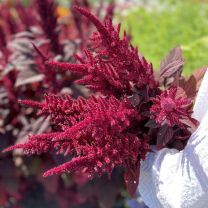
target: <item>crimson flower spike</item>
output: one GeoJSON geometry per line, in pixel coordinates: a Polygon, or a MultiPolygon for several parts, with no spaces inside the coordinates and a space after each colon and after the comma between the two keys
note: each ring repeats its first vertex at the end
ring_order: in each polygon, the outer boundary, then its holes
{"type": "Polygon", "coordinates": [[[44,104],[36,101],[28,100],[19,100],[18,103],[29,106],[35,108],[42,109],[40,108],[44,107],[44,104]]]}
{"type": "Polygon", "coordinates": [[[73,10],[78,12],[83,15],[91,21],[95,26],[101,35],[103,35],[107,38],[105,39],[111,39],[111,34],[110,36],[109,32],[103,24],[97,17],[93,15],[87,10],[83,8],[76,6],[75,7],[74,5],[73,10]]]}
{"type": "Polygon", "coordinates": [[[43,177],[46,177],[51,176],[55,174],[60,174],[66,172],[71,172],[78,169],[76,168],[79,167],[80,169],[84,167],[89,166],[89,167],[94,165],[95,162],[94,162],[92,158],[89,158],[89,156],[85,156],[81,157],[75,158],[70,161],[58,166],[47,171],[43,174],[43,177]]]}
{"type": "Polygon", "coordinates": [[[46,61],[45,64],[50,67],[56,69],[63,71],[68,71],[75,72],[81,74],[85,74],[87,73],[88,65],[89,64],[74,64],[62,62],[50,61],[46,61]]]}
{"type": "Polygon", "coordinates": [[[43,62],[47,61],[49,59],[45,56],[44,55],[37,47],[33,42],[32,44],[33,46],[38,55],[40,56],[43,62]]]}

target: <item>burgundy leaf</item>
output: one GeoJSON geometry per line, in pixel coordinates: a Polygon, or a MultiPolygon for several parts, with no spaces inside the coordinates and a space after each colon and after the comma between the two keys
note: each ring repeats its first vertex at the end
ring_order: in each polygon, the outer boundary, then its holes
{"type": "Polygon", "coordinates": [[[170,142],[173,137],[173,132],[172,128],[171,128],[167,125],[163,125],[159,130],[159,131],[157,135],[157,143],[156,147],[158,150],[162,148],[167,144],[170,142]]]}
{"type": "Polygon", "coordinates": [[[202,80],[207,69],[207,67],[202,67],[204,68],[201,68],[193,72],[193,73],[186,82],[186,80],[183,80],[179,82],[179,86],[183,88],[186,93],[186,96],[192,99],[194,99],[195,98],[200,86],[202,80]]]}
{"type": "Polygon", "coordinates": [[[127,172],[125,172],[124,177],[125,183],[128,191],[131,197],[135,197],[135,195],[139,182],[140,165],[138,163],[136,166],[135,164],[132,170],[132,168],[127,170],[127,172]]]}
{"type": "Polygon", "coordinates": [[[169,53],[161,62],[160,67],[160,79],[162,79],[173,76],[175,73],[179,71],[180,72],[183,65],[184,65],[184,61],[182,57],[182,52],[180,47],[174,47],[169,53]]]}
{"type": "Polygon", "coordinates": [[[136,107],[137,106],[141,103],[141,97],[136,93],[132,94],[134,95],[128,97],[128,98],[130,101],[132,105],[136,107]]]}
{"type": "Polygon", "coordinates": [[[152,128],[158,128],[161,126],[153,120],[149,120],[145,125],[145,127],[152,128]]]}

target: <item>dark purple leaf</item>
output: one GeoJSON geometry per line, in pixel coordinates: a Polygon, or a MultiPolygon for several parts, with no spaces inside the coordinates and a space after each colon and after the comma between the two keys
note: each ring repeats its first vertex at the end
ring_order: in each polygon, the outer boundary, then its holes
{"type": "Polygon", "coordinates": [[[157,128],[161,125],[157,124],[154,120],[149,120],[145,125],[145,127],[152,128],[157,128]]]}
{"type": "Polygon", "coordinates": [[[194,99],[195,98],[201,84],[201,82],[203,78],[206,71],[207,67],[202,67],[204,68],[201,68],[197,70],[191,75],[187,81],[185,80],[181,80],[179,84],[179,86],[183,88],[186,94],[186,96],[190,98],[190,99],[194,99]]]}
{"type": "Polygon", "coordinates": [[[184,63],[184,61],[182,57],[182,52],[180,47],[174,47],[169,53],[161,62],[160,67],[160,79],[169,78],[167,77],[172,77],[175,73],[179,71],[180,72],[182,67],[184,63]]]}
{"type": "Polygon", "coordinates": [[[135,107],[140,104],[141,100],[141,98],[138,94],[134,93],[133,95],[128,97],[128,98],[133,106],[135,107]]]}
{"type": "Polygon", "coordinates": [[[192,118],[190,119],[181,119],[181,122],[185,124],[186,125],[187,125],[188,130],[192,133],[195,131],[198,125],[198,121],[196,119],[192,118]]]}
{"type": "Polygon", "coordinates": [[[162,148],[167,144],[169,143],[173,136],[173,132],[172,128],[171,128],[166,124],[162,126],[159,130],[157,136],[157,143],[156,145],[157,149],[161,149],[162,148]]]}
{"type": "MultiPolygon", "coordinates": [[[[175,140],[172,145],[173,147],[174,148],[180,151],[184,149],[184,145],[183,142],[179,140],[175,140]]],[[[187,139],[187,138],[186,137],[186,139],[187,139]]]]}
{"type": "Polygon", "coordinates": [[[138,164],[134,166],[134,170],[128,169],[129,170],[125,172],[124,176],[124,180],[128,191],[131,197],[135,197],[136,192],[139,182],[140,165],[141,164],[138,164]]]}

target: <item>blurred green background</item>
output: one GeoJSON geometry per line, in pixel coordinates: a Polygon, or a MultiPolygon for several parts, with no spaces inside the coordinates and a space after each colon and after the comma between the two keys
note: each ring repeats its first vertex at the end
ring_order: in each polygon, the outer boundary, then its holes
{"type": "Polygon", "coordinates": [[[181,45],[185,61],[184,73],[187,75],[197,68],[204,66],[208,66],[208,1],[176,0],[169,1],[167,0],[159,1],[143,1],[140,7],[133,7],[125,16],[121,16],[123,24],[123,28],[126,28],[131,31],[133,39],[133,44],[138,46],[141,53],[151,61],[156,69],[159,68],[160,60],[166,55],[169,50],[177,45],[181,45]]]}

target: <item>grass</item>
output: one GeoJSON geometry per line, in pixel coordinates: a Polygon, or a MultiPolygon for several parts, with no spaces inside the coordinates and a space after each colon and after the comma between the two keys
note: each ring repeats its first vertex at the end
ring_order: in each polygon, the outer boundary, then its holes
{"type": "Polygon", "coordinates": [[[159,68],[160,60],[166,55],[169,50],[177,45],[181,45],[186,63],[185,68],[185,74],[189,74],[196,69],[203,66],[208,66],[208,4],[202,2],[180,1],[172,1],[173,3],[169,5],[166,4],[153,9],[145,7],[141,8],[137,8],[128,13],[128,16],[122,17],[123,28],[130,30],[133,37],[133,44],[138,46],[141,53],[151,61],[156,69],[159,68]]]}

